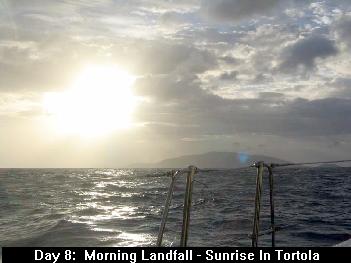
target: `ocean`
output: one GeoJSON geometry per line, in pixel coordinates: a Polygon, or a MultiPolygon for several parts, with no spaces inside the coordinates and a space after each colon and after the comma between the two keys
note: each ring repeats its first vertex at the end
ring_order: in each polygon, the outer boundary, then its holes
{"type": "MultiPolygon", "coordinates": [[[[0,246],[151,246],[155,244],[170,178],[164,175],[167,170],[161,169],[0,169],[0,246]]],[[[276,224],[284,228],[276,234],[276,246],[331,246],[351,237],[351,168],[276,168],[274,176],[275,180],[275,194],[276,224]]],[[[255,176],[256,172],[254,168],[224,170],[204,170],[197,173],[194,189],[188,246],[250,246],[251,242],[248,236],[251,232],[254,208],[255,176]]],[[[181,231],[185,176],[180,176],[177,180],[163,244],[165,246],[178,246],[181,231]]],[[[264,181],[261,215],[261,230],[268,229],[270,216],[269,211],[268,179],[266,174],[264,181]]],[[[270,235],[259,238],[259,246],[270,246],[270,235]]]]}

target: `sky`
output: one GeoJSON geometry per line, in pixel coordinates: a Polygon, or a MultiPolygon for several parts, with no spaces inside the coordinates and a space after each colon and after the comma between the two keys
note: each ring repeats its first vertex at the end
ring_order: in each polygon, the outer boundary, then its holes
{"type": "MultiPolygon", "coordinates": [[[[346,159],[351,155],[351,2],[346,0],[307,1],[303,0],[134,0],[73,0],[0,0],[0,167],[124,167],[131,163],[152,162],[175,156],[213,151],[229,151],[268,155],[291,161],[312,161],[346,159]],[[133,83],[127,87],[124,81],[116,88],[133,93],[133,101],[121,93],[108,91],[91,80],[92,74],[81,75],[87,67],[106,67],[110,69],[117,66],[125,76],[133,77],[133,83]],[[65,128],[80,123],[77,119],[86,118],[86,130],[102,125],[107,132],[96,136],[71,132],[61,133],[55,125],[57,118],[52,111],[53,104],[58,104],[56,111],[61,112],[65,128]],[[83,83],[94,88],[92,94],[82,83],[78,95],[71,97],[69,102],[64,98],[54,100],[49,108],[45,108],[45,97],[49,94],[65,94],[81,76],[86,76],[83,83]],[[121,124],[128,117],[128,127],[107,127],[105,122],[121,124]]],[[[110,77],[104,70],[101,77],[110,77]]]]}

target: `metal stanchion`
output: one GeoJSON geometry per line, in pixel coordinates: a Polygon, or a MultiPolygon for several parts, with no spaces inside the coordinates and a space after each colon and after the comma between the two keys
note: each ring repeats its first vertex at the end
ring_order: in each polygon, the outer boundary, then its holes
{"type": "Polygon", "coordinates": [[[181,238],[180,243],[180,247],[185,247],[187,246],[188,234],[190,219],[190,211],[192,199],[192,193],[194,176],[196,172],[197,168],[194,166],[189,166],[186,182],[186,187],[184,201],[183,220],[181,238]]]}
{"type": "Polygon", "coordinates": [[[164,210],[163,211],[162,218],[159,230],[156,246],[159,247],[161,246],[164,232],[165,227],[168,215],[169,208],[171,201],[172,196],[175,182],[176,176],[179,172],[180,171],[173,171],[175,170],[171,171],[171,181],[165,204],[164,210]]]}
{"type": "Polygon", "coordinates": [[[262,183],[264,163],[262,162],[258,162],[253,165],[257,168],[256,186],[255,205],[254,219],[252,237],[252,247],[257,247],[258,242],[259,230],[260,207],[261,203],[262,183]]]}
{"type": "Polygon", "coordinates": [[[273,194],[274,186],[273,173],[273,169],[272,165],[268,165],[267,168],[269,172],[269,177],[270,201],[271,219],[272,243],[272,247],[275,247],[275,231],[276,231],[275,227],[275,223],[274,204],[274,198],[273,194]]]}

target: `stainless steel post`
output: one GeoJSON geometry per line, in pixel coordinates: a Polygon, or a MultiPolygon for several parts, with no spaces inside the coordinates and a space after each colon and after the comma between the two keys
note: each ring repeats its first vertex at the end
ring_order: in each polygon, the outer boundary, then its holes
{"type": "Polygon", "coordinates": [[[270,166],[267,166],[269,173],[269,177],[270,195],[270,202],[271,218],[271,222],[272,240],[272,247],[275,247],[275,222],[274,205],[274,199],[273,192],[274,188],[273,173],[273,169],[272,165],[268,165],[270,166]]]}
{"type": "Polygon", "coordinates": [[[252,247],[257,247],[258,243],[259,228],[260,210],[261,203],[262,183],[264,164],[263,162],[258,162],[254,164],[257,169],[256,186],[255,205],[254,220],[253,224],[252,243],[252,247]]]}
{"type": "Polygon", "coordinates": [[[174,169],[171,173],[171,181],[168,192],[166,200],[165,205],[162,216],[161,224],[159,230],[156,246],[159,247],[161,246],[164,232],[167,219],[172,196],[175,182],[176,176],[177,175],[179,171],[174,171],[174,169]]]}
{"type": "Polygon", "coordinates": [[[194,176],[196,172],[196,167],[194,166],[189,166],[186,183],[186,188],[184,200],[183,220],[181,238],[180,243],[180,247],[186,247],[187,245],[188,236],[190,219],[190,212],[192,199],[193,181],[194,176]]]}

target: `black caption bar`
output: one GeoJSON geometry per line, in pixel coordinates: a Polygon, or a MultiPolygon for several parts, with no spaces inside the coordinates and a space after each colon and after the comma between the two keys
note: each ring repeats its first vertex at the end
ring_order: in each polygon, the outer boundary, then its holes
{"type": "Polygon", "coordinates": [[[300,261],[307,262],[316,262],[324,260],[339,260],[337,262],[348,261],[350,249],[345,247],[307,248],[208,248],[204,247],[198,248],[161,248],[121,247],[117,248],[107,247],[91,248],[74,247],[60,248],[46,247],[42,248],[36,247],[4,247],[2,250],[3,263],[21,262],[42,263],[66,263],[85,262],[83,263],[96,262],[110,263],[112,262],[131,263],[174,262],[190,262],[194,261],[207,262],[227,261],[236,262],[255,262],[268,261],[296,262],[300,261]]]}

